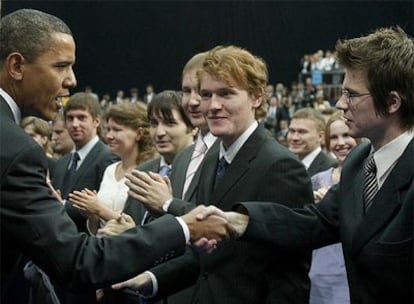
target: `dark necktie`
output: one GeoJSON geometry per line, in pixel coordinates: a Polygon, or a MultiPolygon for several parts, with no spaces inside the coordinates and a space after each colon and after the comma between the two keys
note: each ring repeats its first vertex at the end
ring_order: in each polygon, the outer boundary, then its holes
{"type": "Polygon", "coordinates": [[[375,163],[373,155],[373,153],[371,153],[366,162],[364,166],[364,170],[363,187],[364,191],[363,195],[364,201],[365,212],[367,212],[368,208],[372,205],[373,199],[378,191],[378,186],[376,176],[377,169],[375,163]]]}
{"type": "Polygon", "coordinates": [[[64,184],[62,188],[62,197],[65,199],[71,190],[73,186],[74,180],[75,182],[75,177],[78,165],[78,161],[80,160],[80,155],[76,152],[74,152],[72,156],[72,161],[70,166],[67,170],[64,179],[64,184]]]}
{"type": "MultiPolygon", "coordinates": [[[[155,220],[155,217],[153,216],[146,210],[141,221],[141,226],[155,220]]],[[[159,168],[159,175],[164,176],[170,176],[171,172],[171,168],[169,166],[165,165],[164,165],[159,168]]]]}
{"type": "Polygon", "coordinates": [[[214,188],[216,188],[221,181],[225,173],[226,169],[228,165],[228,163],[224,157],[222,157],[219,161],[218,163],[214,188]]]}

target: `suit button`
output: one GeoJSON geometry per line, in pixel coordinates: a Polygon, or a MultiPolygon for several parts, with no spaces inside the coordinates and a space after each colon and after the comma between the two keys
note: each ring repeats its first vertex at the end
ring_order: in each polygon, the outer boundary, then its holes
{"type": "Polygon", "coordinates": [[[207,280],[208,278],[208,272],[203,272],[202,277],[203,279],[207,280]]]}

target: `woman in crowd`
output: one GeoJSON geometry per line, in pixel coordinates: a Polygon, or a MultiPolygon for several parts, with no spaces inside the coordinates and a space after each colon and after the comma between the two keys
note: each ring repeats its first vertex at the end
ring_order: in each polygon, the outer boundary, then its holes
{"type": "Polygon", "coordinates": [[[121,158],[121,160],[108,166],[105,171],[99,192],[97,193],[88,189],[80,191],[75,191],[69,195],[70,199],[74,204],[77,207],[88,212],[88,227],[90,232],[94,234],[101,225],[100,221],[105,222],[109,220],[118,218],[124,207],[128,195],[127,193],[129,189],[125,184],[125,175],[131,171],[140,164],[155,157],[157,154],[151,139],[147,117],[147,111],[146,106],[141,103],[132,104],[130,103],[121,103],[110,107],[106,115],[107,129],[105,138],[110,150],[121,158]]]}
{"type": "MultiPolygon", "coordinates": [[[[311,281],[311,285],[310,304],[349,304],[350,302],[348,285],[344,260],[341,243],[335,244],[320,248],[313,251],[311,268],[309,274],[311,281]]],[[[315,203],[319,203],[330,187],[339,182],[342,166],[347,156],[359,141],[353,138],[348,134],[349,130],[342,115],[342,112],[335,112],[327,122],[325,133],[326,146],[327,150],[333,154],[338,161],[338,166],[319,173],[312,177],[312,185],[314,192],[315,203]]]]}

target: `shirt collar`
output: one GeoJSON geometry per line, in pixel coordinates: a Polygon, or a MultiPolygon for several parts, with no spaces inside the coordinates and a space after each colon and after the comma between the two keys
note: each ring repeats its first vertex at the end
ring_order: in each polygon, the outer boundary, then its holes
{"type": "MultiPolygon", "coordinates": [[[[79,155],[80,159],[80,163],[81,162],[85,159],[88,154],[96,144],[99,140],[99,138],[96,134],[91,140],[80,149],[76,151],[79,155]]],[[[80,167],[80,164],[79,165],[80,167]]]]}
{"type": "Polygon", "coordinates": [[[18,106],[11,96],[5,91],[4,90],[0,88],[0,94],[5,100],[9,106],[12,112],[14,119],[17,124],[20,124],[21,120],[21,112],[18,106]]]}
{"type": "Polygon", "coordinates": [[[258,126],[258,122],[255,120],[250,127],[243,132],[241,136],[239,136],[237,140],[226,150],[225,149],[222,140],[220,143],[220,147],[219,158],[220,160],[223,156],[230,165],[233,160],[237,154],[238,152],[247,140],[256,129],[258,126]]]}
{"type": "Polygon", "coordinates": [[[217,137],[212,134],[210,133],[212,132],[208,132],[205,136],[203,136],[202,140],[206,145],[208,150],[209,149],[210,149],[212,145],[213,145],[217,138],[217,137]]]}
{"type": "Polygon", "coordinates": [[[312,163],[318,155],[322,150],[320,146],[307,155],[301,160],[306,169],[308,169],[311,165],[312,163]]]}
{"type": "MultiPolygon", "coordinates": [[[[414,131],[406,131],[382,147],[378,150],[374,152],[374,158],[377,169],[377,178],[381,178],[397,161],[403,153],[410,142],[414,137],[414,131]]],[[[371,152],[374,150],[371,148],[371,152]]]]}

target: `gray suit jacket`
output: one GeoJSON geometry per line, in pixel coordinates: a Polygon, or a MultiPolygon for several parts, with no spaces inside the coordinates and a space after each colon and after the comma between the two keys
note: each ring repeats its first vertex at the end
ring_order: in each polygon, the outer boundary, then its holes
{"type": "Polygon", "coordinates": [[[414,140],[412,140],[376,195],[372,205],[365,216],[363,208],[363,165],[370,152],[370,144],[362,144],[354,148],[346,160],[342,171],[340,183],[329,191],[318,205],[310,205],[303,209],[292,210],[277,204],[251,203],[242,203],[247,208],[250,218],[249,224],[243,238],[247,240],[265,242],[272,244],[281,250],[285,248],[315,248],[342,241],[350,290],[351,303],[373,304],[378,303],[413,303],[413,219],[414,189],[414,140]]]}
{"type": "Polygon", "coordinates": [[[184,252],[185,244],[182,228],[174,217],[168,215],[144,227],[137,227],[120,236],[99,238],[91,237],[84,233],[79,233],[63,207],[52,195],[46,182],[47,159],[41,147],[18,126],[14,120],[10,108],[0,95],[0,238],[1,302],[4,303],[9,291],[13,286],[17,263],[22,253],[40,267],[53,279],[74,290],[93,290],[99,287],[127,279],[153,266],[161,261],[184,252]],[[142,256],[139,252],[146,252],[142,256]]]}

